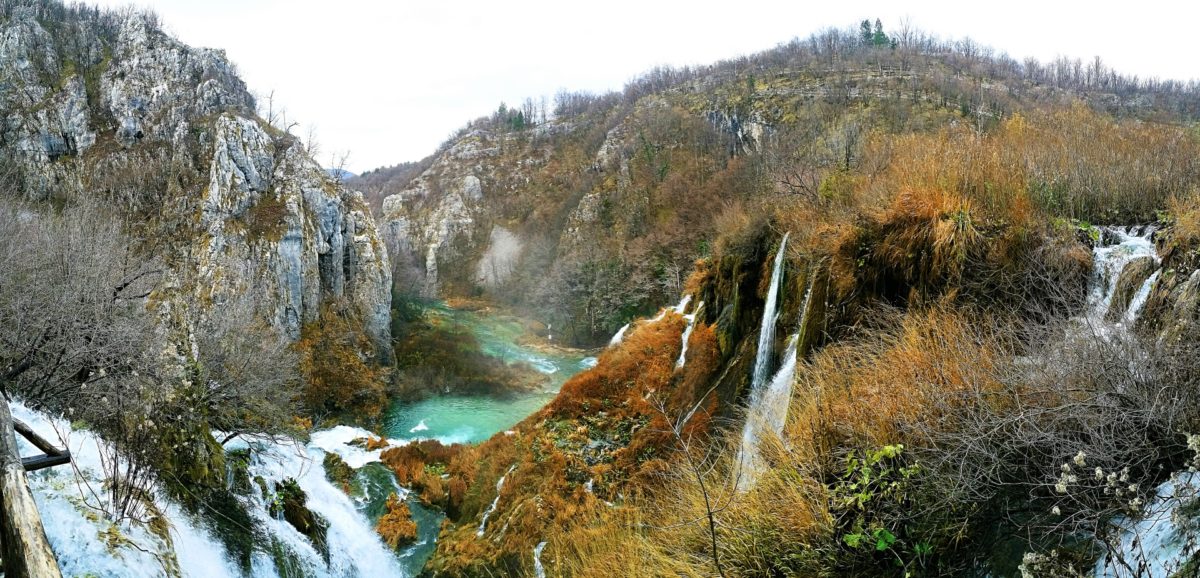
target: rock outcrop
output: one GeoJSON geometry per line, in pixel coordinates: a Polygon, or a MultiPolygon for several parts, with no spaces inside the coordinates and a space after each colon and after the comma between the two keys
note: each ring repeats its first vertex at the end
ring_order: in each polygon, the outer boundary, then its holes
{"type": "Polygon", "coordinates": [[[135,236],[169,266],[168,283],[159,293],[166,308],[213,307],[238,294],[253,294],[258,311],[285,335],[298,339],[303,323],[315,320],[323,306],[332,303],[356,316],[382,356],[389,351],[390,270],[386,250],[362,196],[340,187],[309,155],[299,140],[256,117],[254,100],[221,50],[191,48],[163,32],[153,16],[134,11],[104,12],[46,4],[27,6],[6,1],[0,9],[0,154],[7,183],[33,201],[70,198],[80,195],[98,197],[142,227],[135,236]]]}

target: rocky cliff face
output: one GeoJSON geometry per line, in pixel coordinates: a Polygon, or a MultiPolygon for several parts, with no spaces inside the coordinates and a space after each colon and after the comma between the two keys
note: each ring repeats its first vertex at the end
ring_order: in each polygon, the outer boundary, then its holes
{"type": "Polygon", "coordinates": [[[361,196],[341,188],[311,159],[299,141],[255,116],[254,100],[221,50],[190,48],[161,31],[154,17],[129,10],[117,13],[43,3],[2,2],[0,8],[0,170],[8,185],[34,201],[68,199],[80,195],[98,196],[132,221],[137,239],[168,266],[168,284],[159,293],[167,307],[217,306],[237,293],[252,293],[260,313],[281,331],[296,339],[304,322],[315,320],[323,305],[334,304],[356,316],[383,353],[389,350],[390,269],[384,246],[361,196]]]}

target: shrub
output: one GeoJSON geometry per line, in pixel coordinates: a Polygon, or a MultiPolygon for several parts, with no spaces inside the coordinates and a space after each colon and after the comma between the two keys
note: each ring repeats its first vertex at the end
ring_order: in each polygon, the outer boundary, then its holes
{"type": "Polygon", "coordinates": [[[376,530],[388,545],[393,549],[397,550],[414,542],[417,536],[417,525],[413,522],[408,504],[394,493],[387,497],[386,506],[386,512],[379,520],[376,526],[376,530]]]}
{"type": "Polygon", "coordinates": [[[383,371],[368,360],[372,359],[370,340],[332,306],[325,306],[317,321],[303,325],[300,339],[295,346],[301,356],[300,367],[305,379],[304,400],[309,410],[318,415],[351,415],[358,418],[374,418],[382,412],[387,402],[383,371]]]}

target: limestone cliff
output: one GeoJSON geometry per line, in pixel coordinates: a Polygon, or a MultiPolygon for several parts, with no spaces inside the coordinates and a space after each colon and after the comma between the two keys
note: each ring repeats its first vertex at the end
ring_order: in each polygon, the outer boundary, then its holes
{"type": "Polygon", "coordinates": [[[299,140],[256,117],[254,99],[221,50],[191,48],[163,32],[154,16],[131,10],[107,12],[86,8],[67,8],[54,2],[22,3],[0,2],[0,173],[8,187],[34,201],[66,200],[79,195],[98,197],[130,220],[139,243],[168,266],[167,284],[159,293],[167,307],[217,306],[236,293],[251,292],[261,314],[286,335],[296,339],[304,322],[315,320],[323,305],[335,303],[359,319],[381,353],[389,350],[390,271],[386,252],[362,196],[340,188],[308,154],[299,140]]]}

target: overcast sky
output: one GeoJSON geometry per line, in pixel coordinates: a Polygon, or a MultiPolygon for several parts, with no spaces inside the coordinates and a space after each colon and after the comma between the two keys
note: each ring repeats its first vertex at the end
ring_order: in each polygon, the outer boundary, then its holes
{"type": "MultiPolygon", "coordinates": [[[[1020,59],[1030,55],[1046,61],[1060,55],[1089,59],[1096,54],[1123,73],[1185,79],[1200,77],[1196,58],[1200,9],[1194,2],[1122,2],[1118,11],[1096,2],[1018,1],[990,2],[806,1],[727,0],[722,2],[641,0],[547,1],[446,0],[400,1],[224,0],[135,0],[161,14],[167,29],[188,44],[225,49],[252,91],[261,95],[274,91],[275,98],[302,127],[314,126],[323,151],[319,160],[327,164],[333,152],[349,151],[348,169],[357,172],[425,157],[457,127],[492,111],[502,102],[516,105],[528,97],[551,96],[561,88],[599,92],[620,89],[628,79],[657,64],[701,64],[762,50],[823,28],[851,26],[865,18],[882,18],[886,31],[907,17],[917,28],[945,37],[969,37],[1020,59]]],[[[100,0],[101,5],[126,5],[128,0],[100,0]]]]}

